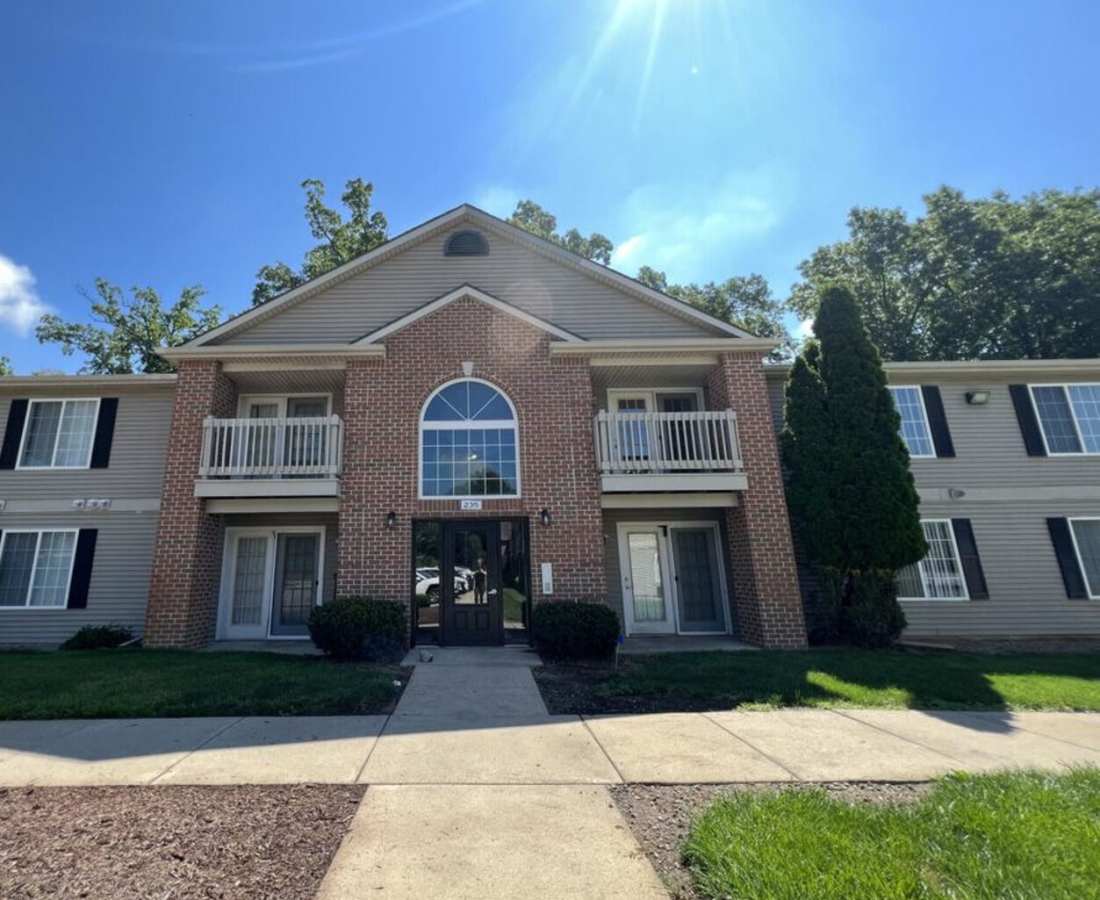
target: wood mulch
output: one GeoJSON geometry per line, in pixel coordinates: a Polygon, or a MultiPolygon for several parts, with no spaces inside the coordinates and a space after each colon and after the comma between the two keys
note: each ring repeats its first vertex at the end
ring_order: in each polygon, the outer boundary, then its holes
{"type": "Polygon", "coordinates": [[[678,696],[619,695],[607,696],[597,693],[595,689],[614,674],[612,668],[605,663],[583,664],[544,664],[531,670],[545,704],[551,714],[570,714],[589,715],[705,711],[714,709],[713,702],[697,701],[678,696]]]}
{"type": "Polygon", "coordinates": [[[613,798],[652,865],[675,900],[695,900],[699,897],[694,889],[690,872],[684,865],[681,856],[681,848],[689,834],[693,820],[719,795],[740,791],[825,789],[831,795],[855,804],[865,803],[884,804],[915,802],[932,786],[927,783],[899,783],[839,782],[810,785],[806,784],[699,784],[677,785],[629,784],[610,786],[613,798]]]}
{"type": "Polygon", "coordinates": [[[313,898],[367,788],[353,785],[293,785],[289,786],[176,786],[0,789],[0,895],[4,898],[80,897],[119,900],[139,898],[220,900],[224,898],[313,898]]]}

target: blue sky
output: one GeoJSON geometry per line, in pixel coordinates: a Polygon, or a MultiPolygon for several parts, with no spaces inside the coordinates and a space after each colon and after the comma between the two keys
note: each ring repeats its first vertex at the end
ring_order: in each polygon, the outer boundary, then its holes
{"type": "Polygon", "coordinates": [[[1100,144],[1095,57],[1100,8],[1095,2],[723,2],[719,0],[426,0],[422,2],[303,2],[44,3],[7,4],[0,72],[0,348],[22,373],[46,367],[76,370],[79,361],[37,344],[27,326],[44,308],[83,318],[88,305],[77,290],[100,275],[124,285],[149,284],[173,298],[184,284],[201,283],[227,313],[246,307],[258,266],[282,258],[296,265],[309,243],[298,184],[305,177],[323,178],[333,199],[350,176],[372,180],[393,234],[466,200],[506,215],[519,197],[532,197],[556,214],[562,227],[604,231],[619,247],[615,265],[632,275],[642,263],[665,269],[673,280],[702,280],[760,271],[784,297],[799,264],[817,245],[844,237],[846,211],[855,204],[920,208],[920,195],[946,182],[974,194],[1095,186],[1100,144]]]}

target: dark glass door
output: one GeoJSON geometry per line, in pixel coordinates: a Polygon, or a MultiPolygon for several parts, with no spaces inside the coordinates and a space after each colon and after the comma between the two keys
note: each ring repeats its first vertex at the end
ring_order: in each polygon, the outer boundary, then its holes
{"type": "Polygon", "coordinates": [[[274,636],[303,635],[308,634],[308,619],[317,600],[319,585],[319,560],[320,536],[315,533],[280,533],[277,538],[275,591],[270,632],[274,636]]]}
{"type": "Polygon", "coordinates": [[[444,617],[443,642],[447,644],[499,644],[503,642],[502,595],[499,560],[499,522],[454,522],[443,525],[443,555],[440,577],[444,617]]]}

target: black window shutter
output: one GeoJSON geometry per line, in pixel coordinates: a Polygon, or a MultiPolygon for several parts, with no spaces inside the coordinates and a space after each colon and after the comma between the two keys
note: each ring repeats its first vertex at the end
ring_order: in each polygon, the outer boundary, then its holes
{"type": "Polygon", "coordinates": [[[975,600],[985,600],[990,598],[973,531],[971,520],[963,518],[951,519],[952,527],[964,574],[970,599],[975,600]]]}
{"type": "Polygon", "coordinates": [[[937,457],[945,458],[956,456],[947,421],[941,394],[939,387],[934,385],[922,385],[921,390],[937,457]]]}
{"type": "Polygon", "coordinates": [[[90,468],[107,468],[111,451],[118,404],[118,398],[101,398],[91,458],[90,468]]]}
{"type": "Polygon", "coordinates": [[[15,469],[29,403],[28,399],[13,399],[10,404],[6,427],[2,447],[0,447],[0,469],[15,469]]]}
{"type": "Polygon", "coordinates": [[[1008,386],[1028,456],[1047,456],[1039,424],[1027,385],[1014,384],[1008,386]]]}
{"type": "Polygon", "coordinates": [[[1088,599],[1083,575],[1078,563],[1068,520],[1064,518],[1048,518],[1047,523],[1063,579],[1067,597],[1071,599],[1088,599]]]}
{"type": "Polygon", "coordinates": [[[72,574],[70,582],[67,607],[71,609],[86,609],[97,536],[97,529],[79,529],[72,574]]]}

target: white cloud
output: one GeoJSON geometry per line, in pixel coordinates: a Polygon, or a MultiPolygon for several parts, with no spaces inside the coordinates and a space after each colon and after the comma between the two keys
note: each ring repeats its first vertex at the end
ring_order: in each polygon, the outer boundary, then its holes
{"type": "Polygon", "coordinates": [[[43,303],[34,289],[35,279],[29,267],[17,264],[4,255],[0,255],[0,323],[7,325],[21,335],[27,335],[41,316],[48,311],[49,307],[43,303]]]}
{"type": "Polygon", "coordinates": [[[521,198],[519,193],[515,188],[499,185],[490,185],[480,191],[473,201],[474,205],[500,218],[508,218],[514,211],[517,204],[521,198]]]}
{"type": "Polygon", "coordinates": [[[622,215],[629,236],[619,241],[612,258],[612,266],[632,274],[642,264],[667,272],[670,281],[689,281],[717,277],[733,253],[765,237],[782,221],[794,194],[790,180],[771,168],[733,174],[716,183],[652,185],[637,189],[627,198],[622,215]]]}

